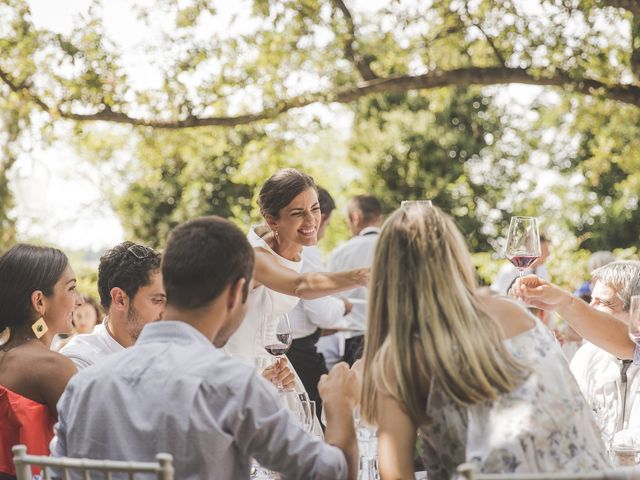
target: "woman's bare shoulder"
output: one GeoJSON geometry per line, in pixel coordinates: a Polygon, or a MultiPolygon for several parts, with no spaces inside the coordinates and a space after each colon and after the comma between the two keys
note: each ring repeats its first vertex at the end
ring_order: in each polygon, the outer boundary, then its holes
{"type": "Polygon", "coordinates": [[[482,309],[488,314],[501,326],[506,338],[511,338],[535,327],[535,318],[526,308],[516,301],[506,297],[488,294],[481,292],[476,295],[482,309]]]}
{"type": "Polygon", "coordinates": [[[33,376],[35,380],[46,384],[60,377],[68,378],[78,370],[70,359],[60,353],[50,350],[33,348],[22,353],[21,361],[27,362],[28,367],[25,369],[33,376]]]}
{"type": "Polygon", "coordinates": [[[53,389],[58,390],[66,384],[71,376],[78,371],[72,361],[60,354],[35,345],[21,345],[3,353],[0,359],[0,384],[13,391],[41,403],[46,403],[47,393],[53,389]]]}
{"type": "Polygon", "coordinates": [[[73,362],[67,357],[57,352],[52,351],[48,351],[42,358],[44,362],[45,367],[53,370],[54,371],[71,371],[75,372],[77,370],[73,362]]]}

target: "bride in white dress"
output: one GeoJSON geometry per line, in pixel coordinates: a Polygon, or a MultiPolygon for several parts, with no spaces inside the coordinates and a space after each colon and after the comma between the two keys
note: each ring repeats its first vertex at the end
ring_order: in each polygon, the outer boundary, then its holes
{"type": "MultiPolygon", "coordinates": [[[[366,286],[369,278],[369,268],[330,273],[318,272],[300,273],[302,266],[300,255],[303,247],[317,244],[317,231],[320,224],[321,216],[315,183],[311,177],[294,169],[285,169],[279,171],[267,180],[261,189],[258,201],[266,225],[252,228],[247,237],[255,250],[255,269],[253,279],[253,286],[248,299],[248,311],[242,324],[228,342],[225,349],[229,354],[257,362],[260,367],[271,358],[262,345],[262,322],[276,322],[278,317],[293,310],[300,298],[311,299],[333,294],[360,286],[366,286]]],[[[304,392],[303,384],[297,378],[295,391],[304,392]]]]}

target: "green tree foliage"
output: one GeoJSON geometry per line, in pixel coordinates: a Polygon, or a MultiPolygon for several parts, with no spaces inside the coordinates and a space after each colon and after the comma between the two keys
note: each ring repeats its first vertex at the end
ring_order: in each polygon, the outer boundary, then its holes
{"type": "Polygon", "coordinates": [[[318,102],[350,103],[369,94],[401,92],[447,86],[490,85],[516,82],[559,87],[583,94],[600,95],[636,106],[640,105],[640,87],[636,86],[639,6],[624,0],[494,0],[430,2],[394,1],[376,11],[353,12],[344,0],[321,2],[317,0],[246,0],[238,3],[224,28],[211,29],[217,2],[158,0],[149,6],[136,7],[142,26],[157,27],[159,17],[173,20],[173,29],[148,46],[151,57],[149,68],[162,79],[159,87],[140,88],[130,80],[120,46],[106,35],[98,0],[68,36],[35,29],[24,0],[10,0],[2,7],[2,50],[0,77],[6,91],[24,95],[31,107],[48,112],[53,117],[82,121],[96,120],[168,128],[221,125],[228,126],[251,123],[318,102]]]}
{"type": "Polygon", "coordinates": [[[159,132],[148,132],[141,137],[136,148],[137,177],[130,185],[126,193],[116,202],[116,209],[122,219],[124,227],[133,239],[144,242],[156,247],[161,245],[172,227],[195,216],[214,214],[226,217],[247,218],[252,192],[247,183],[236,179],[238,167],[245,147],[255,137],[256,131],[229,130],[218,137],[211,135],[205,136],[193,131],[159,132]]]}
{"type": "Polygon", "coordinates": [[[509,213],[548,212],[556,224],[577,225],[577,235],[591,229],[587,247],[627,246],[638,238],[637,226],[637,137],[634,126],[640,101],[640,6],[627,0],[562,0],[392,1],[375,10],[356,10],[346,0],[247,0],[223,3],[212,0],[160,0],[131,7],[150,40],[139,48],[144,52],[150,83],[133,81],[128,52],[106,32],[100,0],[76,20],[72,31],[61,35],[35,27],[25,0],[7,0],[0,5],[0,104],[4,120],[3,155],[0,164],[0,237],[11,239],[10,201],[5,177],[35,115],[45,124],[69,123],[82,156],[115,165],[117,155],[127,156],[127,168],[115,168],[109,187],[130,237],[158,246],[170,226],[193,215],[216,213],[232,217],[244,225],[257,219],[253,198],[257,186],[278,166],[300,166],[310,171],[343,202],[357,191],[376,191],[389,209],[405,198],[431,198],[455,216],[476,249],[495,247],[509,213]],[[483,86],[519,83],[549,87],[564,103],[558,108],[541,105],[539,131],[528,132],[526,122],[515,127],[483,86]],[[533,152],[546,152],[552,159],[544,165],[567,177],[582,172],[584,183],[560,182],[553,192],[533,193],[537,166],[530,161],[533,152]],[[355,113],[351,137],[328,123],[312,110],[317,103],[355,113]],[[558,145],[544,145],[545,129],[567,134],[572,146],[558,156],[558,145]],[[126,132],[105,136],[105,125],[120,124],[126,132]],[[549,202],[554,197],[569,203],[560,207],[549,202]]]}
{"type": "MultiPolygon", "coordinates": [[[[491,98],[472,90],[458,88],[453,90],[440,90],[422,94],[399,94],[374,97],[360,102],[355,121],[351,152],[354,162],[366,173],[363,180],[367,191],[375,192],[389,211],[397,208],[404,199],[430,199],[438,206],[453,215],[462,230],[467,233],[471,247],[477,250],[490,250],[486,232],[481,229],[488,220],[488,213],[504,195],[504,189],[509,187],[517,177],[517,170],[505,168],[501,161],[493,158],[501,136],[500,112],[491,105],[491,98]],[[484,163],[482,175],[472,173],[473,167],[484,163]]],[[[496,211],[497,215],[493,221],[502,218],[504,212],[496,211]]]]}
{"type": "Polygon", "coordinates": [[[581,172],[585,179],[587,205],[583,209],[576,227],[577,233],[581,235],[588,234],[583,246],[591,250],[636,247],[640,244],[640,210],[638,206],[640,191],[640,110],[606,102],[582,102],[574,127],[579,139],[579,146],[574,157],[570,159],[572,167],[581,172]]]}

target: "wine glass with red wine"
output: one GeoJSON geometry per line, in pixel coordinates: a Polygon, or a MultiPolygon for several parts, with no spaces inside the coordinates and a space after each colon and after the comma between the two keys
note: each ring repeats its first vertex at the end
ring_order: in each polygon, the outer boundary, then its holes
{"type": "Polygon", "coordinates": [[[511,220],[507,239],[506,250],[506,258],[520,271],[520,277],[522,277],[524,270],[528,269],[539,258],[541,254],[539,233],[537,219],[533,217],[529,217],[513,216],[511,220]]]}
{"type": "MultiPolygon", "coordinates": [[[[280,359],[289,349],[292,342],[292,333],[289,319],[287,314],[283,314],[278,316],[265,318],[262,324],[262,334],[263,346],[268,353],[276,358],[276,365],[280,359]]],[[[283,385],[279,382],[277,386],[279,392],[283,390],[283,385]]]]}

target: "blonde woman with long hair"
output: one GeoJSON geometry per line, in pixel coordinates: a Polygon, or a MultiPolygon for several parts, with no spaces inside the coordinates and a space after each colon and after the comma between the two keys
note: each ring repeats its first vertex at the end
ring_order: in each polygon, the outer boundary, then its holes
{"type": "Polygon", "coordinates": [[[363,418],[378,427],[379,466],[383,479],[413,478],[416,437],[420,442],[421,455],[430,480],[450,479],[459,464],[473,461],[482,472],[585,472],[609,467],[605,450],[590,412],[551,333],[525,309],[508,299],[482,294],[478,291],[473,268],[464,239],[451,219],[435,207],[412,206],[395,211],[384,225],[377,248],[372,274],[368,331],[365,345],[362,402],[363,418]]]}

